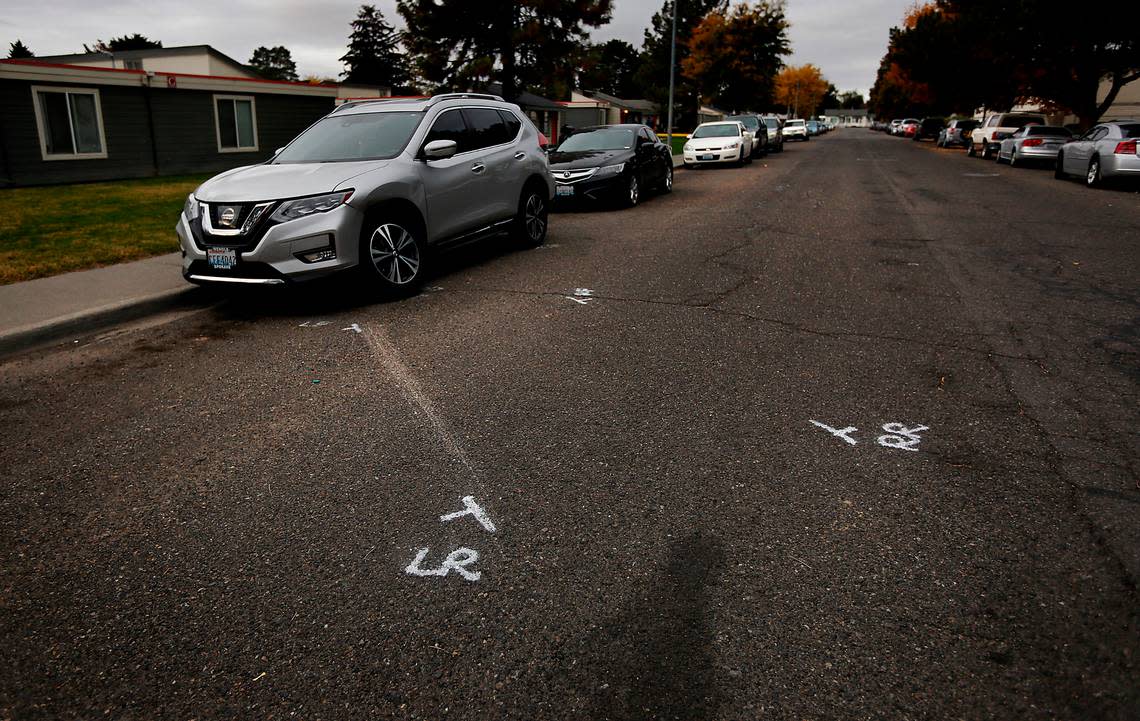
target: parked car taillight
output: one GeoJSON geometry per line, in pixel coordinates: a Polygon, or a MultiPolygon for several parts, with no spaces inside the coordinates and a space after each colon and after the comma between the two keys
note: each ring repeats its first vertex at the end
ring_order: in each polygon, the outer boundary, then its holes
{"type": "Polygon", "coordinates": [[[1115,150],[1115,154],[1137,154],[1137,141],[1133,139],[1118,143],[1115,150]]]}
{"type": "Polygon", "coordinates": [[[1037,138],[1029,138],[1022,143],[1023,147],[1035,147],[1040,146],[1044,143],[1043,139],[1037,138]]]}

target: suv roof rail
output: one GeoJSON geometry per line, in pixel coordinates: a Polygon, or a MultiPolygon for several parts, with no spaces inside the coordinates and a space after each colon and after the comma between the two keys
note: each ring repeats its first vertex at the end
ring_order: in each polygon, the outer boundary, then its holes
{"type": "Polygon", "coordinates": [[[475,99],[490,100],[504,102],[503,98],[497,95],[485,93],[463,92],[458,92],[454,93],[446,93],[432,96],[428,102],[429,106],[445,100],[458,99],[475,99]]]}
{"type": "Polygon", "coordinates": [[[335,114],[345,109],[355,107],[360,105],[381,102],[389,102],[393,101],[406,100],[401,98],[382,97],[380,98],[371,98],[347,101],[335,107],[331,114],[335,114]]]}

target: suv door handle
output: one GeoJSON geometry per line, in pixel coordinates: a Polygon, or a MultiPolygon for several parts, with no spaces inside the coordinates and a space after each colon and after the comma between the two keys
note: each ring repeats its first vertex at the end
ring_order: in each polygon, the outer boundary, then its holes
{"type": "Polygon", "coordinates": [[[522,160],[526,158],[526,154],[522,151],[519,151],[515,153],[513,157],[517,160],[522,160]]]}
{"type": "Polygon", "coordinates": [[[485,169],[485,165],[481,163],[474,163],[471,168],[472,173],[481,174],[485,169]]]}

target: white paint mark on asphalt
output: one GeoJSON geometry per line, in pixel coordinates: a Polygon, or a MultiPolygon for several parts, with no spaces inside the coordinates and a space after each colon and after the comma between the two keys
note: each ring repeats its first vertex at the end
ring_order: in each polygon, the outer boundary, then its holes
{"type": "Polygon", "coordinates": [[[963,173],[964,177],[982,178],[999,177],[1002,175],[999,173],[963,173]]]}
{"type": "Polygon", "coordinates": [[[448,453],[465,467],[471,474],[479,488],[481,495],[485,495],[478,477],[471,462],[410,371],[400,360],[397,352],[383,332],[368,326],[363,334],[375,358],[388,372],[409,403],[420,410],[448,453]]]}
{"type": "Polygon", "coordinates": [[[407,574],[421,577],[436,576],[444,577],[453,570],[469,581],[478,581],[481,577],[481,571],[469,571],[466,567],[478,562],[479,555],[477,551],[466,548],[458,548],[450,553],[439,567],[435,569],[421,567],[429,552],[429,548],[420,548],[414,560],[404,569],[407,574]]]}
{"type": "Polygon", "coordinates": [[[574,292],[574,296],[579,297],[589,297],[594,295],[594,290],[587,288],[576,288],[574,292]]]}
{"type": "Polygon", "coordinates": [[[920,425],[909,428],[901,423],[886,423],[881,428],[888,433],[878,437],[877,442],[881,446],[910,451],[916,451],[921,438],[918,434],[930,428],[920,425]]]}
{"type": "Polygon", "coordinates": [[[468,515],[472,515],[482,526],[487,532],[494,533],[496,530],[494,523],[490,520],[483,508],[478,505],[473,496],[468,495],[461,499],[465,507],[464,510],[458,511],[440,516],[440,522],[447,522],[468,515]]]}
{"type": "Polygon", "coordinates": [[[350,326],[340,329],[343,331],[353,331],[357,333],[362,333],[363,331],[359,324],[353,322],[350,326]]]}
{"type": "Polygon", "coordinates": [[[851,445],[856,445],[857,441],[850,437],[850,434],[858,430],[856,427],[847,427],[840,429],[833,428],[815,420],[808,421],[814,425],[825,430],[834,436],[840,438],[847,443],[851,445]]]}
{"type": "Polygon", "coordinates": [[[300,324],[299,327],[320,327],[328,325],[332,322],[329,321],[314,321],[316,322],[310,320],[300,324]]]}
{"type": "Polygon", "coordinates": [[[577,303],[581,305],[587,305],[593,298],[588,297],[582,298],[571,296],[563,296],[567,299],[577,303]]]}

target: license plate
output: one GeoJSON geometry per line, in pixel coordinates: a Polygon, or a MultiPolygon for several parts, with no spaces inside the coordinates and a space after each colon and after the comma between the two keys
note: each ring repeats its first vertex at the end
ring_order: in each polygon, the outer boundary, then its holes
{"type": "Polygon", "coordinates": [[[706,154],[698,156],[698,160],[705,161],[709,161],[713,160],[717,157],[712,154],[706,154]]]}
{"type": "Polygon", "coordinates": [[[216,248],[207,248],[207,259],[210,267],[214,269],[225,270],[231,270],[236,266],[237,258],[236,250],[232,249],[216,248]]]}
{"type": "Polygon", "coordinates": [[[574,187],[569,185],[557,185],[556,188],[556,196],[574,196],[574,187]]]}

